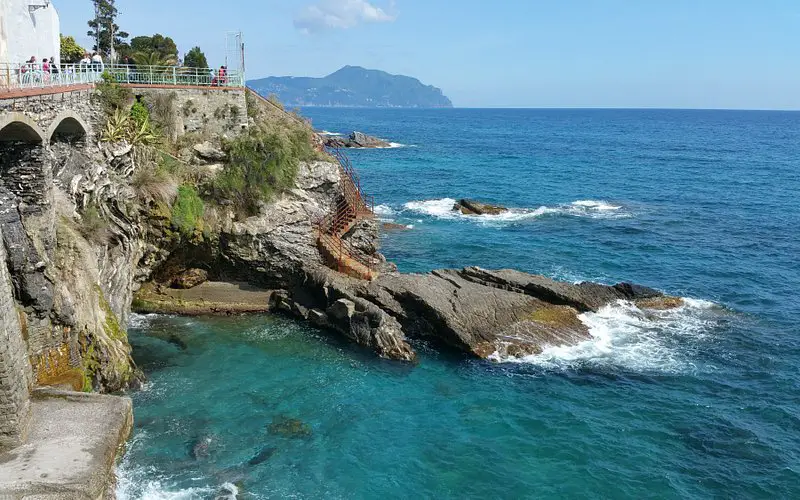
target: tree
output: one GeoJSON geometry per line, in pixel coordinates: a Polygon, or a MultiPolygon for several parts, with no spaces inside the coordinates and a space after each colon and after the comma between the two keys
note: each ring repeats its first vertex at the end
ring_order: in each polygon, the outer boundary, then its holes
{"type": "Polygon", "coordinates": [[[198,45],[186,53],[184,59],[183,64],[185,67],[189,67],[207,69],[209,66],[205,55],[202,51],[198,45]]]}
{"type": "Polygon", "coordinates": [[[165,56],[156,51],[141,51],[133,53],[133,61],[139,66],[175,66],[178,62],[176,56],[165,56]]]}
{"type": "Polygon", "coordinates": [[[63,33],[60,37],[60,58],[62,63],[78,63],[85,53],[85,49],[79,45],[78,45],[73,36],[64,36],[63,33]]]}
{"type": "Polygon", "coordinates": [[[138,36],[131,39],[131,50],[134,54],[134,60],[138,63],[142,64],[135,57],[135,53],[145,53],[147,54],[154,53],[158,54],[158,58],[178,60],[178,49],[174,41],[170,37],[166,37],[160,34],[155,34],[152,36],[138,36]]]}
{"type": "Polygon", "coordinates": [[[114,51],[121,48],[123,51],[127,50],[127,45],[125,39],[129,37],[128,33],[120,31],[119,27],[115,22],[118,12],[115,6],[115,0],[92,0],[95,8],[96,17],[88,22],[90,29],[87,33],[87,35],[95,38],[96,42],[93,49],[108,57],[114,51]]]}

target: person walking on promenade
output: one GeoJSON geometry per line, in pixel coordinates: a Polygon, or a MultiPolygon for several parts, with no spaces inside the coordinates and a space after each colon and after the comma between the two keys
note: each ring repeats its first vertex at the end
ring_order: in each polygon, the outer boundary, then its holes
{"type": "Polygon", "coordinates": [[[94,52],[91,57],[92,69],[94,72],[98,73],[102,72],[103,64],[102,57],[96,52],[94,52]]]}

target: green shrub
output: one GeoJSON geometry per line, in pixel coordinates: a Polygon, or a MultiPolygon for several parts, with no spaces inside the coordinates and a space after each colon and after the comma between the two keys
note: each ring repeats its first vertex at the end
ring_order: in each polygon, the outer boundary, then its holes
{"type": "Polygon", "coordinates": [[[177,198],[173,204],[171,222],[172,226],[180,232],[184,237],[192,237],[196,230],[202,231],[202,220],[205,210],[204,203],[193,186],[185,185],[178,188],[177,198]]]}
{"type": "Polygon", "coordinates": [[[240,216],[249,216],[257,214],[262,202],[267,202],[276,194],[293,187],[299,162],[315,158],[316,153],[311,144],[309,131],[304,129],[279,129],[269,130],[253,127],[226,145],[229,161],[225,168],[213,181],[212,192],[216,200],[229,200],[240,216]]]}
{"type": "Polygon", "coordinates": [[[131,117],[137,125],[140,125],[149,119],[150,114],[146,106],[140,101],[136,101],[131,108],[130,113],[131,117]]]}
{"type": "Polygon", "coordinates": [[[131,90],[118,84],[112,75],[107,71],[102,74],[102,81],[95,86],[99,97],[105,109],[108,114],[113,114],[115,110],[122,109],[127,107],[132,98],[132,94],[131,90]]]}

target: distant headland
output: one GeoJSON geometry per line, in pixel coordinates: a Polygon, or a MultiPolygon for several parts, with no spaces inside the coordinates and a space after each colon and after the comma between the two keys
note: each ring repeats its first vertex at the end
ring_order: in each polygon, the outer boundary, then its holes
{"type": "Polygon", "coordinates": [[[323,78],[303,77],[271,77],[248,81],[248,86],[264,96],[276,95],[281,102],[289,106],[356,107],[385,108],[453,108],[452,102],[439,88],[421,83],[418,79],[406,76],[389,74],[383,71],[354,66],[346,66],[323,78]]]}

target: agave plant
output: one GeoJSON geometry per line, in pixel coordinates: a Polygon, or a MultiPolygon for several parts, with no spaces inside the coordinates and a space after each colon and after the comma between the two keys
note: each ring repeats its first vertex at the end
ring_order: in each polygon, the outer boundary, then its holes
{"type": "Polygon", "coordinates": [[[129,133],[130,123],[129,114],[121,109],[116,109],[113,114],[109,118],[103,131],[101,138],[102,142],[118,142],[128,137],[129,133]]]}
{"type": "Polygon", "coordinates": [[[149,117],[145,117],[140,124],[134,124],[130,129],[128,139],[131,144],[135,146],[140,145],[148,145],[158,140],[158,135],[151,126],[149,121],[149,117]]]}

